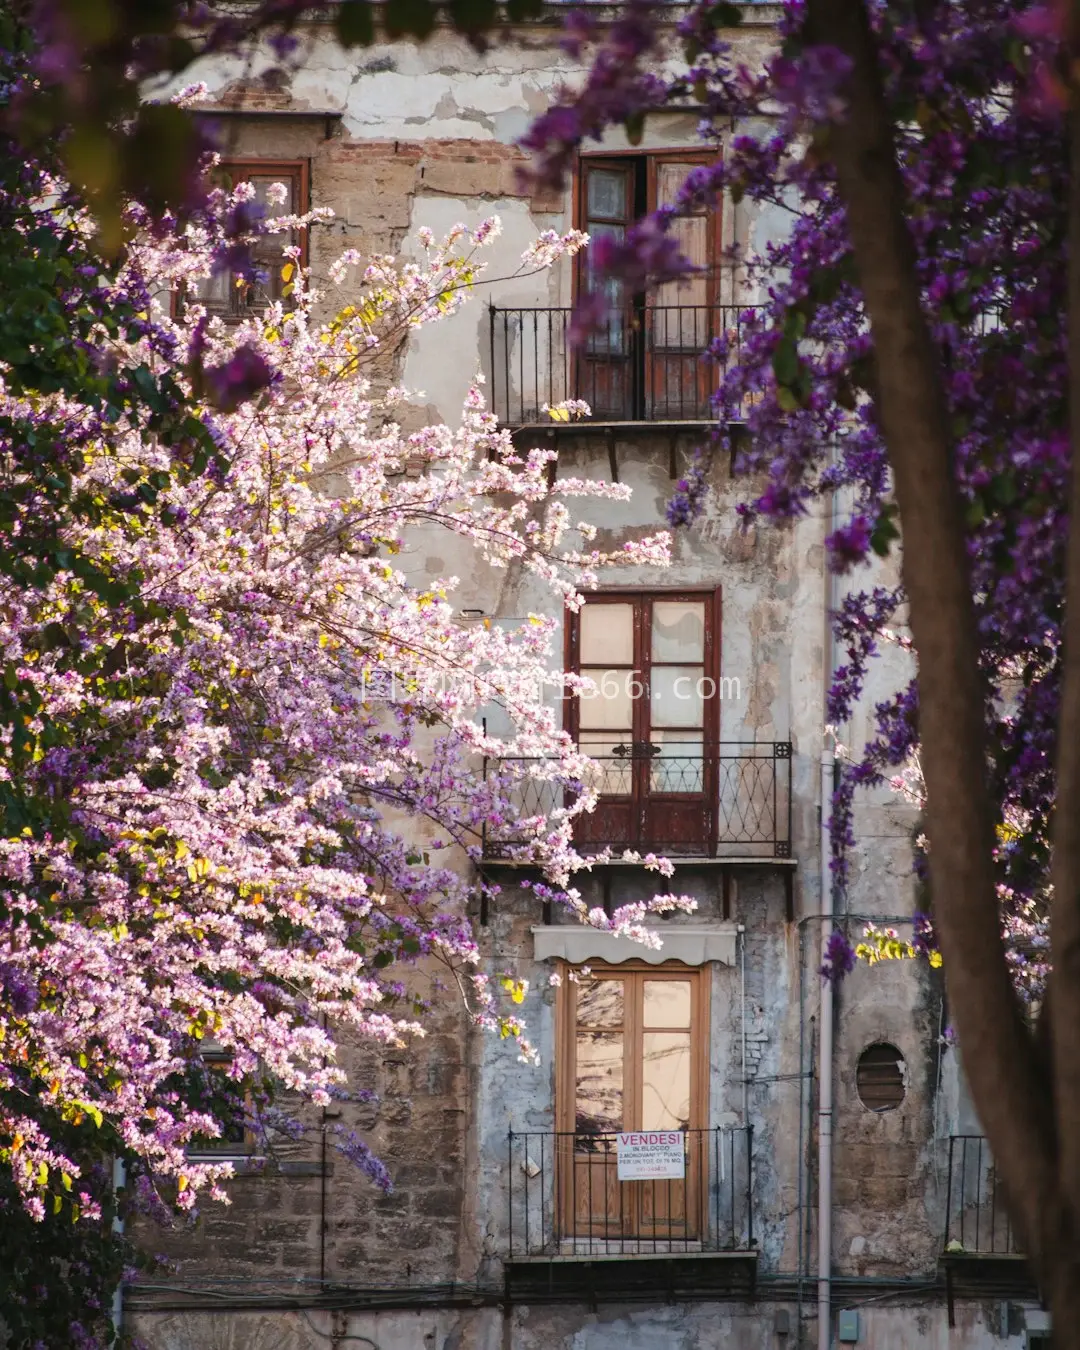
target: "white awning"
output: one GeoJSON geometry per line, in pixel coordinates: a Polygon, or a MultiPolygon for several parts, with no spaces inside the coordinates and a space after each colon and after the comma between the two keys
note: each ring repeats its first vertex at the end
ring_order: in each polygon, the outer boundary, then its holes
{"type": "Polygon", "coordinates": [[[687,965],[697,966],[710,962],[735,965],[737,925],[730,923],[706,927],[674,925],[653,928],[662,941],[661,948],[645,946],[628,938],[575,923],[557,925],[533,927],[534,958],[539,961],[561,959],[576,965],[596,961],[612,964],[635,960],[657,965],[669,960],[677,960],[687,965]]]}

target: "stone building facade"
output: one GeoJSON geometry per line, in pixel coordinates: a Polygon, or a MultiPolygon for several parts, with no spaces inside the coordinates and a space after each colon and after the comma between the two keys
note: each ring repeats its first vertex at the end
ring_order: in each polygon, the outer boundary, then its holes
{"type": "MultiPolygon", "coordinates": [[[[602,762],[605,791],[586,840],[669,852],[678,863],[672,889],[698,898],[697,912],[655,921],[665,945],[651,954],[542,911],[501,841],[490,840],[482,867],[501,893],[474,913],[493,972],[511,969],[530,983],[524,1010],[542,1059],[537,1068],[477,1029],[449,996],[430,1035],[405,1050],[352,1058],[353,1081],[376,1098],[337,1106],[322,1123],[360,1131],[390,1167],[395,1190],[385,1197],[328,1150],[296,1146],[262,1169],[238,1157],[231,1206],[205,1213],[197,1228],[153,1239],[173,1260],[170,1274],[125,1290],[125,1322],[154,1350],[714,1350],[774,1350],[828,1344],[974,1350],[1035,1345],[1045,1323],[1009,1234],[945,1027],[942,987],[928,971],[858,968],[834,994],[831,1054],[821,1048],[822,808],[829,781],[823,702],[833,658],[825,620],[839,584],[823,568],[824,513],[782,529],[739,528],[734,506],[750,490],[719,463],[704,520],[677,537],[667,574],[632,573],[587,605],[567,636],[568,659],[598,674],[649,666],[653,694],[646,707],[615,697],[575,714],[578,734],[602,762]],[[821,1071],[832,1083],[832,1220],[821,1287],[821,1071]],[[617,1134],[676,1135],[653,1152],[658,1178],[630,1179],[646,1148],[617,1134]],[[659,696],[682,679],[690,695],[674,717],[659,696]]],[[[255,66],[221,59],[201,71],[235,171],[292,181],[298,203],[333,207],[335,223],[311,230],[310,261],[316,274],[342,249],[405,251],[412,232],[502,217],[483,295],[442,325],[423,330],[401,358],[415,421],[454,420],[475,371],[484,373],[494,408],[518,437],[556,444],[559,474],[617,478],[634,488],[629,502],[603,504],[602,545],[658,525],[674,483],[707,430],[708,385],[696,352],[757,298],[736,274],[650,298],[626,298],[613,327],[577,355],[565,343],[566,316],[583,277],[570,267],[502,282],[540,229],[616,229],[669,192],[699,150],[692,111],[657,112],[634,147],[614,135],[583,158],[574,188],[531,195],[518,185],[516,140],[578,65],[559,49],[557,17],[502,32],[483,55],[446,29],[427,41],[343,53],[317,23],[302,68],[285,84],[266,84],[255,66]],[[583,396],[594,417],[567,427],[542,422],[541,403],[583,396]]],[[[884,793],[858,803],[850,885],[837,921],[856,935],[864,924],[911,917],[910,811],[884,793]]],[[[732,241],[757,250],[780,223],[729,203],[717,216],[688,226],[687,245],[708,262],[732,241]]],[[[511,624],[545,601],[517,576],[486,572],[470,577],[475,615],[511,624]]],[[[656,892],[655,875],[628,863],[595,867],[581,884],[587,900],[608,908],[656,892]]],[[[871,708],[904,674],[901,656],[879,660],[861,712],[840,738],[860,745],[871,708]]],[[[768,51],[776,12],[758,3],[732,37],[751,63],[768,51]]],[[[415,565],[430,573],[457,570],[419,545],[415,565]]]]}

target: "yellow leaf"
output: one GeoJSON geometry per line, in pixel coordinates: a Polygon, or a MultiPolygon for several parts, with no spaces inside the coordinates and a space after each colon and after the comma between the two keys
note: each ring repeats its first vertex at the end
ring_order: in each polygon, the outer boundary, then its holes
{"type": "Polygon", "coordinates": [[[177,840],[175,844],[175,856],[177,860],[181,860],[190,854],[190,847],[182,840],[177,840]]]}
{"type": "Polygon", "coordinates": [[[289,282],[294,274],[295,268],[293,262],[288,262],[281,268],[281,277],[284,282],[289,282]]]}
{"type": "Polygon", "coordinates": [[[182,1194],[188,1188],[188,1178],[181,1174],[178,1178],[178,1192],[182,1194]]]}

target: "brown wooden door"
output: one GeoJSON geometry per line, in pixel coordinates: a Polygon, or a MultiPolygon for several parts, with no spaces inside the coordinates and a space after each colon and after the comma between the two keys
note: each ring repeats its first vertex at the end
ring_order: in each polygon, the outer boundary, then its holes
{"type": "Polygon", "coordinates": [[[574,700],[571,727],[582,750],[597,760],[598,803],[593,813],[580,817],[575,838],[580,844],[699,855],[714,852],[717,785],[719,606],[716,593],[617,594],[589,599],[570,624],[569,668],[589,677],[596,691],[574,700]]]}
{"type": "MultiPolygon", "coordinates": [[[[659,285],[647,301],[644,316],[644,350],[645,418],[660,420],[695,420],[710,416],[710,401],[717,382],[717,366],[704,355],[708,345],[718,334],[715,267],[718,254],[719,214],[702,208],[693,214],[675,218],[669,227],[683,254],[699,271],[659,285]]],[[[657,156],[649,161],[649,210],[674,205],[689,173],[702,162],[698,157],[657,156]]]]}
{"type": "Polygon", "coordinates": [[[698,1238],[704,1229],[704,1194],[708,1157],[704,1131],[707,1072],[707,994],[700,970],[671,965],[663,968],[595,968],[589,978],[567,984],[567,1025],[559,1088],[560,1120],[564,1133],[559,1160],[560,1210],[566,1235],[598,1241],[686,1242],[698,1238]],[[618,1181],[616,1140],[619,1131],[676,1130],[685,1132],[686,1170],[683,1180],[618,1181]]]}
{"type": "MultiPolygon", "coordinates": [[[[587,401],[596,420],[617,421],[633,419],[640,374],[640,330],[633,317],[623,283],[615,279],[595,280],[589,268],[589,254],[586,250],[581,277],[584,291],[602,290],[609,311],[602,327],[588,336],[582,349],[575,352],[575,397],[587,401]]],[[[605,237],[622,240],[635,217],[635,167],[632,162],[609,160],[583,161],[580,189],[582,197],[582,226],[593,241],[605,237]]]]}

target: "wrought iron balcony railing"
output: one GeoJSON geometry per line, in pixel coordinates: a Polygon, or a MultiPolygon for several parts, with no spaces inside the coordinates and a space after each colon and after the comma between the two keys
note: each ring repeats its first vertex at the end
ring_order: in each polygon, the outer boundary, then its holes
{"type": "Polygon", "coordinates": [[[508,1143],[509,1259],[565,1257],[676,1256],[707,1252],[751,1252],[754,1248],[752,1126],[681,1130],[682,1176],[640,1180],[619,1180],[619,1135],[615,1133],[509,1132],[508,1143]]]}
{"type": "Polygon", "coordinates": [[[956,1256],[996,1256],[1007,1257],[1021,1255],[1005,1204],[1002,1186],[986,1138],[975,1135],[956,1135],[949,1138],[949,1147],[945,1226],[943,1249],[948,1254],[956,1256]]]}
{"type": "Polygon", "coordinates": [[[792,833],[791,742],[662,742],[658,744],[633,742],[614,746],[612,754],[595,756],[592,783],[530,776],[530,769],[541,761],[505,760],[486,762],[484,773],[505,773],[515,805],[514,823],[500,830],[487,827],[483,839],[483,854],[487,859],[512,861],[527,847],[532,829],[558,809],[572,806],[586,786],[598,789],[596,808],[575,818],[574,843],[581,852],[595,853],[607,848],[673,856],[740,859],[790,858],[792,833]]]}
{"type": "Polygon", "coordinates": [[[718,365],[704,353],[716,339],[726,338],[729,361],[737,353],[748,307],[730,304],[666,306],[637,305],[616,309],[579,347],[571,343],[572,308],[490,308],[491,406],[503,424],[514,428],[536,423],[552,425],[543,409],[570,399],[585,400],[597,422],[700,422],[714,419],[712,397],[717,385],[718,365]]]}

